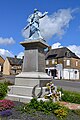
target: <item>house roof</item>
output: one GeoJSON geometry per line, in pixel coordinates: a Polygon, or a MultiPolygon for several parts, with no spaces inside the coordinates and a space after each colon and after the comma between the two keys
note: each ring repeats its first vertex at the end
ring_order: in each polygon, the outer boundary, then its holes
{"type": "Polygon", "coordinates": [[[10,57],[7,57],[8,60],[11,65],[22,65],[23,61],[24,60],[16,57],[14,58],[10,57]]]}
{"type": "Polygon", "coordinates": [[[0,57],[0,66],[2,66],[5,60],[4,59],[1,55],[0,57]]]}
{"type": "Polygon", "coordinates": [[[74,55],[76,54],[71,51],[66,47],[61,47],[63,48],[52,49],[46,53],[46,58],[44,59],[52,59],[53,57],[53,59],[66,57],[69,58],[73,58],[80,59],[77,55],[74,55]]]}
{"type": "Polygon", "coordinates": [[[5,61],[3,57],[1,55],[0,58],[4,60],[5,61]]]}

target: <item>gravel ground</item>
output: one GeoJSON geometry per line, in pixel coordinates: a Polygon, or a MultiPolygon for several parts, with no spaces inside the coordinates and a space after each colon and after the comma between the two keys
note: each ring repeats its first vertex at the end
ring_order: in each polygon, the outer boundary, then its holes
{"type": "MultiPolygon", "coordinates": [[[[58,119],[54,114],[46,115],[45,113],[41,112],[36,112],[32,114],[22,113],[19,111],[17,111],[14,107],[12,110],[12,115],[11,115],[6,118],[2,118],[2,120],[58,120],[58,119]]],[[[77,115],[72,112],[69,112],[69,114],[67,118],[63,120],[80,120],[80,116],[77,115]]],[[[23,103],[18,102],[14,102],[16,106],[19,106],[23,104],[23,103]]]]}

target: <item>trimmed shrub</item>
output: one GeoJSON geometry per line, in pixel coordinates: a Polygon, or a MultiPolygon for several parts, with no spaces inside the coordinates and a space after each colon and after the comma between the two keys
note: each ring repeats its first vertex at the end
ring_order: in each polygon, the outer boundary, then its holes
{"type": "Polygon", "coordinates": [[[6,95],[9,89],[7,84],[5,83],[0,83],[0,99],[3,99],[6,95]]]}
{"type": "Polygon", "coordinates": [[[49,114],[52,113],[58,116],[59,118],[64,118],[67,115],[67,109],[59,104],[59,103],[56,102],[55,104],[54,102],[51,101],[47,101],[46,102],[41,100],[41,101],[37,101],[37,99],[34,98],[34,99],[32,99],[30,103],[28,103],[21,107],[19,107],[18,110],[22,111],[22,112],[32,113],[33,110],[35,113],[36,111],[41,111],[44,112],[45,114],[49,114]],[[60,111],[62,111],[60,112],[60,111]],[[61,113],[62,112],[62,113],[61,113]]]}

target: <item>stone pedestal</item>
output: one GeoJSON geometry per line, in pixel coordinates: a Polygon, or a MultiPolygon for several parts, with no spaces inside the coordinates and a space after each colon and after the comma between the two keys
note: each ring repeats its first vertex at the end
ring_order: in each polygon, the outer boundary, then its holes
{"type": "Polygon", "coordinates": [[[42,98],[44,95],[45,91],[45,87],[46,83],[51,82],[51,80],[50,76],[48,76],[45,72],[45,58],[44,49],[48,47],[48,45],[42,40],[33,40],[31,41],[26,41],[19,43],[25,48],[24,55],[23,68],[21,73],[20,74],[16,76],[15,81],[15,85],[9,88],[11,89],[11,90],[8,95],[8,98],[11,99],[23,102],[26,102],[24,101],[29,102],[30,100],[31,98],[32,100],[32,91],[33,87],[37,85],[38,83],[38,88],[37,86],[36,91],[39,91],[41,86],[42,88],[43,86],[43,91],[42,98]]]}
{"type": "Polygon", "coordinates": [[[36,41],[32,40],[34,41],[27,41],[21,42],[21,44],[24,48],[25,47],[24,55],[23,70],[21,71],[26,72],[44,72],[45,70],[45,60],[44,49],[48,47],[48,46],[44,41],[40,40],[34,40],[36,41]]]}

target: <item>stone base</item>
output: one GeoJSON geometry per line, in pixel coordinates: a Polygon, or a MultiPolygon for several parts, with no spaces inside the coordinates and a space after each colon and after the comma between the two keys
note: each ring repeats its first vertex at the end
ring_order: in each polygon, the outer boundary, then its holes
{"type": "MultiPolygon", "coordinates": [[[[32,93],[33,87],[19,86],[14,86],[16,85],[12,86],[9,86],[10,91],[8,93],[6,97],[6,99],[12,100],[15,101],[26,102],[24,103],[30,102],[30,101],[33,97],[32,98],[32,93]]],[[[40,92],[41,88],[40,87],[36,87],[35,92],[36,97],[40,92]]],[[[45,91],[46,87],[43,87],[42,92],[41,98],[43,98],[46,93],[45,91]]]]}
{"type": "Polygon", "coordinates": [[[16,76],[15,81],[15,85],[16,85],[20,86],[18,85],[22,86],[26,86],[33,87],[38,84],[39,87],[43,87],[47,85],[45,84],[52,81],[50,75],[49,77],[46,73],[42,72],[23,72],[21,73],[20,74],[16,76]]]}
{"type": "Polygon", "coordinates": [[[8,99],[13,101],[17,101],[25,103],[29,103],[30,101],[33,97],[23,96],[11,94],[7,94],[6,99],[8,99]]]}
{"type": "Polygon", "coordinates": [[[49,77],[46,73],[40,72],[24,72],[20,73],[20,74],[16,76],[15,81],[15,85],[13,86],[9,86],[10,91],[8,93],[6,98],[12,100],[17,101],[24,102],[28,103],[26,102],[30,102],[30,101],[33,97],[32,98],[32,93],[34,86],[38,85],[35,90],[35,94],[36,96],[40,93],[41,89],[42,86],[42,89],[43,87],[42,92],[41,98],[43,98],[46,93],[45,89],[46,89],[45,85],[49,82],[51,82],[51,80],[50,75],[49,77]]]}
{"type": "MultiPolygon", "coordinates": [[[[33,87],[19,86],[14,86],[16,85],[12,86],[9,86],[10,91],[7,93],[10,94],[18,95],[23,96],[21,95],[25,96],[32,97],[32,93],[33,87]]],[[[40,94],[41,87],[36,87],[35,92],[36,96],[39,92],[40,94]]],[[[45,94],[45,91],[46,87],[43,87],[43,91],[42,89],[43,94],[41,96],[42,98],[45,94]]]]}

